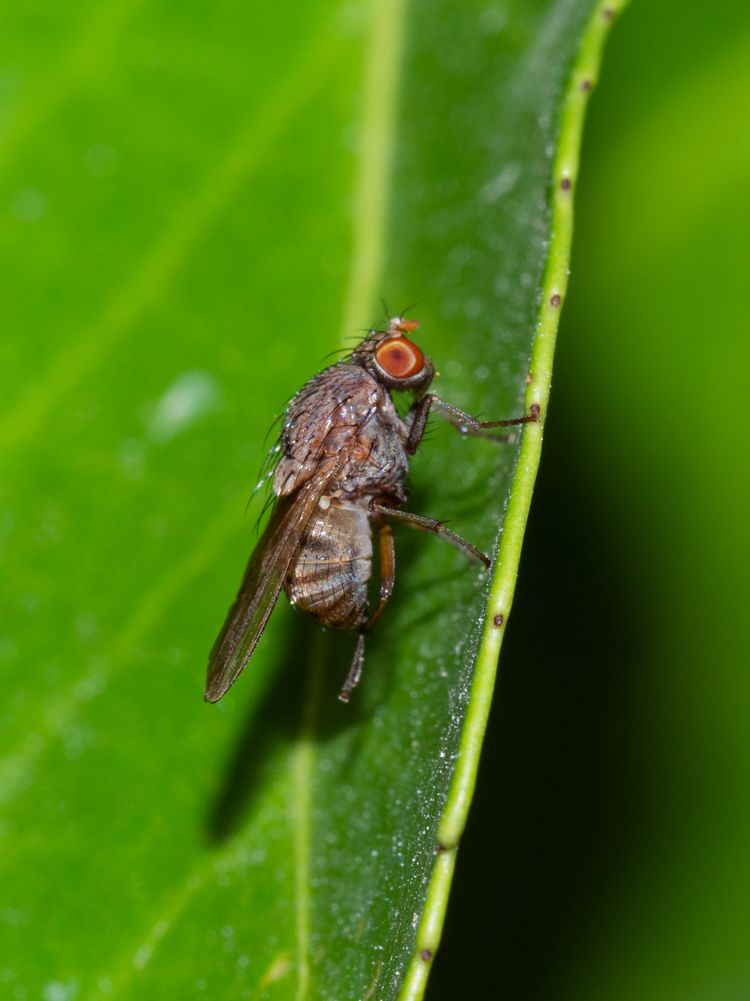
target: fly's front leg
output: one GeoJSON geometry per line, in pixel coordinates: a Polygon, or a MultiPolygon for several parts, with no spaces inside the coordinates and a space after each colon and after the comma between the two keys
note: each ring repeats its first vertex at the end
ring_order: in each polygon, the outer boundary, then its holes
{"type": "Polygon", "coordinates": [[[531,405],[529,416],[509,420],[480,422],[458,408],[442,400],[434,394],[428,394],[414,404],[410,412],[409,434],[405,447],[408,454],[415,454],[423,437],[431,406],[439,408],[447,420],[462,433],[478,437],[488,438],[500,442],[508,441],[508,436],[500,436],[487,433],[492,428],[515,426],[539,421],[540,409],[538,404],[531,405]]]}
{"type": "Polygon", "coordinates": [[[392,530],[383,518],[377,518],[380,531],[380,598],[379,603],[375,611],[359,629],[359,634],[349,674],[339,695],[339,699],[344,702],[348,702],[352,690],[360,680],[364,658],[364,636],[372,629],[379,619],[386,604],[392,593],[395,579],[395,550],[392,530]]]}
{"type": "Polygon", "coordinates": [[[456,548],[461,550],[471,559],[475,559],[483,564],[489,570],[492,565],[492,561],[476,547],[455,533],[447,529],[442,522],[423,516],[390,508],[374,503],[372,506],[373,510],[386,517],[396,519],[405,523],[416,529],[431,532],[443,538],[456,548]]]}

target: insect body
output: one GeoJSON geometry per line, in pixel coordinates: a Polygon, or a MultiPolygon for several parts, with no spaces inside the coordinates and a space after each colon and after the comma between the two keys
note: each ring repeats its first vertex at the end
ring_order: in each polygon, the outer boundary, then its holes
{"type": "Polygon", "coordinates": [[[311,379],[293,399],[285,413],[280,443],[282,455],[273,476],[273,491],[278,499],[269,523],[251,557],[238,594],[210,656],[205,698],[213,702],[221,698],[243,670],[256,646],[282,587],[292,603],[326,627],[359,630],[353,661],[340,697],[345,702],[360,678],[364,653],[364,637],[378,620],[394,586],[395,560],[390,518],[436,533],[490,567],[490,560],[476,548],[434,520],[398,510],[407,498],[404,486],[411,457],[422,439],[430,409],[436,407],[463,433],[496,438],[486,430],[538,420],[538,406],[525,418],[481,423],[427,391],[434,376],[434,365],[408,337],[420,324],[396,316],[385,331],[371,331],[348,360],[332,365],[311,379]],[[367,592],[373,562],[373,527],[379,535],[381,579],[379,604],[372,614],[368,613],[367,592]],[[391,391],[411,391],[415,401],[402,420],[391,397],[391,391]]]}

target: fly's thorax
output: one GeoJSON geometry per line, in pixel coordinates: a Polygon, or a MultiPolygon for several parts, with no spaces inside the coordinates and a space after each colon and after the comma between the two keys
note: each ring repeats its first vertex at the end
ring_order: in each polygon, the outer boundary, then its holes
{"type": "Polygon", "coordinates": [[[274,491],[279,497],[292,493],[321,469],[331,468],[331,490],[341,490],[344,495],[351,498],[388,492],[407,475],[408,462],[404,447],[407,432],[387,389],[379,383],[360,365],[338,363],[314,377],[294,398],[286,413],[281,437],[282,455],[274,475],[274,491]]]}

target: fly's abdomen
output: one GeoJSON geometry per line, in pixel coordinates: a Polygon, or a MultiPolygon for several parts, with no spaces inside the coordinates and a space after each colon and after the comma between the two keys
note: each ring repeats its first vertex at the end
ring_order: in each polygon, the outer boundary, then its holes
{"type": "Polygon", "coordinates": [[[319,506],[309,523],[287,577],[285,588],[292,603],[325,626],[336,628],[356,628],[366,620],[367,588],[372,568],[372,539],[368,515],[362,506],[333,500],[325,509],[319,506]]]}

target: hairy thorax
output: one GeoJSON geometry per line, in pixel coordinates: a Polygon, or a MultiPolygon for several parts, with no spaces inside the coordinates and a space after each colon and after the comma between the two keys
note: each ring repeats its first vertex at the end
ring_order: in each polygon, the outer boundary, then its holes
{"type": "Polygon", "coordinates": [[[404,445],[408,433],[388,392],[360,366],[342,363],[333,366],[311,379],[293,399],[286,413],[281,436],[282,456],[275,473],[273,488],[278,497],[292,493],[321,469],[330,466],[333,475],[327,492],[350,500],[368,502],[372,498],[390,498],[399,504],[406,500],[402,484],[408,470],[408,461],[404,445]]]}

